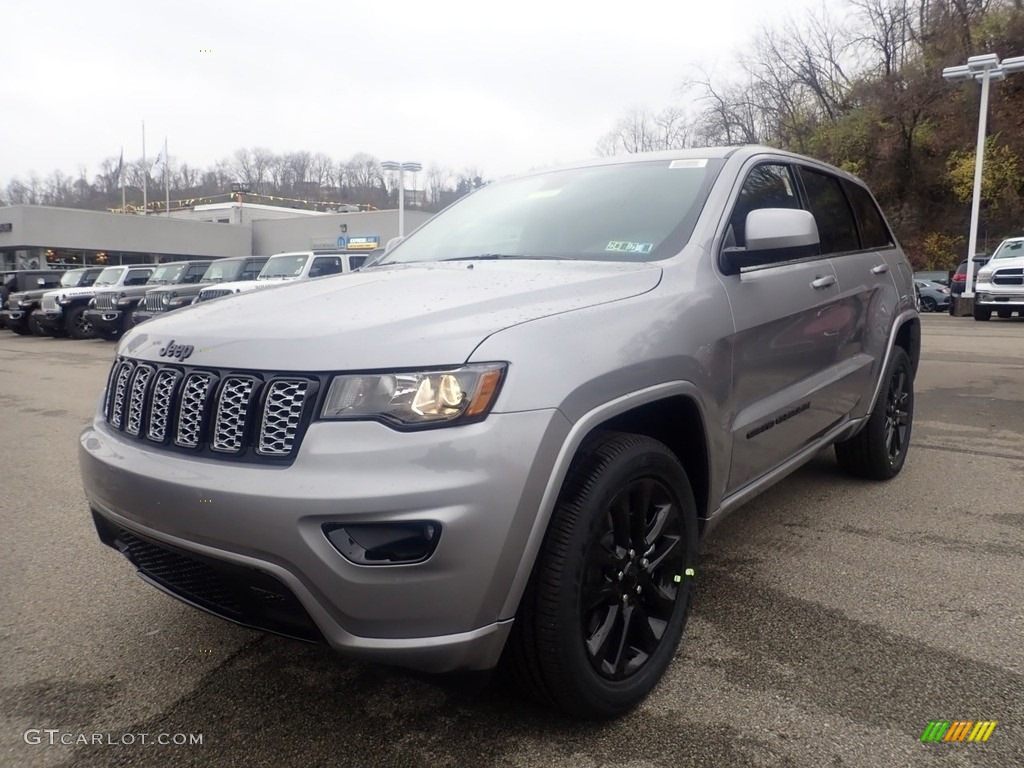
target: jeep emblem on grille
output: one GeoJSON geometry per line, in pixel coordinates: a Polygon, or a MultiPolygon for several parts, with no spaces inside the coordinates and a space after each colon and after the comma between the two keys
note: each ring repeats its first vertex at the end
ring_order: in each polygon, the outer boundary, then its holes
{"type": "Polygon", "coordinates": [[[173,357],[182,362],[188,358],[194,350],[193,345],[182,345],[176,344],[174,340],[170,340],[164,348],[159,351],[159,355],[163,357],[173,357]]]}

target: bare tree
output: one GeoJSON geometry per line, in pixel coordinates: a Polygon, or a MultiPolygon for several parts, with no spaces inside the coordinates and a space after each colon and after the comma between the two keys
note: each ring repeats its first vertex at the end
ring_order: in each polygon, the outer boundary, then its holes
{"type": "Polygon", "coordinates": [[[625,153],[632,153],[684,148],[690,145],[694,127],[681,107],[668,106],[656,115],[645,109],[633,109],[620,118],[613,129],[599,140],[596,149],[598,154],[606,156],[625,153]]]}

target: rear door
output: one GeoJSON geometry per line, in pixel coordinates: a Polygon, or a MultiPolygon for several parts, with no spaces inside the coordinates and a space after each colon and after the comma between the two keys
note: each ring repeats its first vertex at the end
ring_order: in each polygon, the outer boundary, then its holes
{"type": "MultiPolygon", "coordinates": [[[[743,269],[738,275],[722,275],[734,319],[733,351],[732,450],[729,491],[736,491],[774,468],[819,436],[840,418],[833,403],[838,376],[836,372],[839,287],[830,259],[816,255],[796,260],[773,262],[743,269]]],[[[745,219],[750,211],[763,208],[803,208],[794,167],[786,162],[761,162],[746,169],[743,182],[732,204],[722,247],[745,247],[745,219]]]]}
{"type": "MultiPolygon", "coordinates": [[[[863,398],[870,396],[884,356],[894,307],[899,306],[892,271],[901,269],[894,241],[867,190],[822,169],[801,166],[799,171],[808,210],[814,215],[818,226],[822,255],[830,258],[839,281],[840,294],[833,311],[832,333],[836,333],[838,385],[835,390],[835,410],[843,416],[852,412],[863,398]]],[[[903,264],[901,282],[913,290],[908,265],[903,264]]]]}

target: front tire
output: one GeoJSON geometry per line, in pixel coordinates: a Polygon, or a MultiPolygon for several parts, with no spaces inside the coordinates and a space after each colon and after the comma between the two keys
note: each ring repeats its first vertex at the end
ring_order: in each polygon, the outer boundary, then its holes
{"type": "Polygon", "coordinates": [[[38,314],[39,310],[33,310],[29,315],[27,319],[27,324],[30,331],[35,337],[49,337],[53,335],[48,329],[39,322],[38,314]]]}
{"type": "Polygon", "coordinates": [[[893,478],[901,471],[909,448],[913,418],[913,369],[909,356],[903,348],[897,346],[893,348],[879,397],[865,427],[850,439],[835,444],[835,453],[841,467],[851,474],[868,479],[885,480],[893,478]]]}
{"type": "Polygon", "coordinates": [[[920,311],[930,313],[935,312],[937,308],[937,302],[932,296],[923,296],[920,300],[920,311]]]}
{"type": "Polygon", "coordinates": [[[975,305],[973,309],[973,316],[976,321],[989,321],[991,318],[992,310],[975,305]]]}
{"type": "Polygon", "coordinates": [[[697,508],[684,468],[664,444],[645,436],[603,432],[578,453],[564,484],[510,637],[508,658],[522,684],[537,698],[579,718],[604,719],[621,715],[636,706],[652,690],[671,661],[683,631],[691,603],[698,544],[697,508]]]}
{"type": "Polygon", "coordinates": [[[96,331],[92,323],[83,316],[87,309],[84,305],[79,305],[71,308],[67,313],[65,320],[65,330],[71,338],[81,340],[95,338],[96,331]]]}

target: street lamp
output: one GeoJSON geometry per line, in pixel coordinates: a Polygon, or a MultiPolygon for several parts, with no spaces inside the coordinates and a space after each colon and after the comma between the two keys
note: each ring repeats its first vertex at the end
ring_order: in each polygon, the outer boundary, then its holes
{"type": "Polygon", "coordinates": [[[399,237],[404,237],[404,194],[405,190],[404,181],[404,171],[418,172],[422,169],[422,165],[417,162],[405,162],[383,161],[380,166],[385,170],[397,170],[399,174],[399,237]]]}
{"type": "Polygon", "coordinates": [[[981,93],[970,228],[966,280],[963,298],[970,299],[974,297],[974,259],[977,243],[984,150],[987,119],[987,112],[990,82],[997,82],[1005,79],[1007,74],[1024,70],[1024,56],[1013,57],[1000,61],[996,53],[970,57],[965,65],[944,68],[942,74],[944,79],[954,82],[973,80],[981,82],[981,93]]]}

